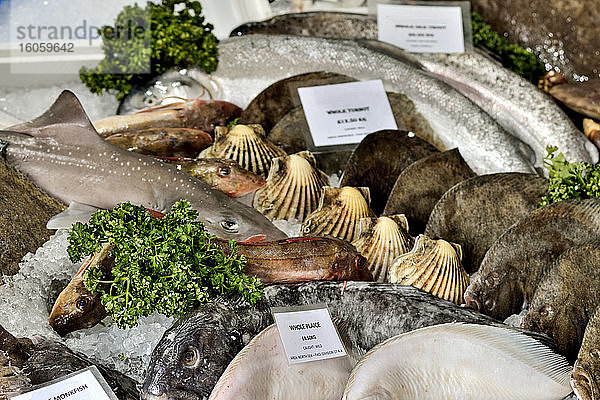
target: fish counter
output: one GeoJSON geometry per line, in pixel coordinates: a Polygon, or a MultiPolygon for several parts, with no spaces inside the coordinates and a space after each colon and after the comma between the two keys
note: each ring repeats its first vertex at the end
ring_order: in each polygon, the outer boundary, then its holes
{"type": "MultiPolygon", "coordinates": [[[[378,39],[376,17],[338,12],[283,14],[266,21],[244,24],[218,43],[218,65],[208,72],[201,66],[167,70],[131,87],[118,104],[109,92],[96,98],[78,81],[20,91],[0,87],[0,95],[16,108],[0,114],[0,201],[6,211],[0,218],[0,398],[10,399],[35,390],[67,389],[60,379],[94,365],[117,399],[470,399],[596,399],[600,394],[596,278],[600,257],[600,175],[594,81],[575,84],[549,73],[539,86],[505,67],[483,46],[462,54],[408,53],[378,39]],[[318,121],[351,128],[316,135],[315,105],[328,112],[318,121]],[[34,96],[43,110],[26,104],[34,96]],[[318,145],[333,138],[339,145],[318,145]]],[[[582,70],[585,65],[562,60],[565,72],[582,70]]],[[[100,82],[81,74],[88,88],[100,82]]]]}

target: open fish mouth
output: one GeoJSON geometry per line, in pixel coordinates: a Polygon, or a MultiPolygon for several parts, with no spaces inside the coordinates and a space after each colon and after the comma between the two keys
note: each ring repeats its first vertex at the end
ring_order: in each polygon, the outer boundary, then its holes
{"type": "Polygon", "coordinates": [[[597,385],[590,375],[585,369],[580,366],[576,365],[573,371],[572,376],[570,383],[578,399],[583,400],[596,400],[600,399],[600,391],[597,385]]]}
{"type": "Polygon", "coordinates": [[[481,311],[482,310],[480,302],[475,296],[465,293],[464,297],[465,303],[466,308],[471,308],[477,311],[481,311]]]}

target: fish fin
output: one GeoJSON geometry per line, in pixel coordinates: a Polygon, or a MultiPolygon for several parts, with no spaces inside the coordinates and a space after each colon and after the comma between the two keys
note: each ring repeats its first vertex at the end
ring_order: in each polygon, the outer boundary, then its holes
{"type": "Polygon", "coordinates": [[[64,90],[50,107],[49,109],[40,116],[30,121],[11,127],[10,130],[14,132],[27,134],[31,136],[42,137],[46,136],[57,137],[65,135],[66,140],[72,142],[73,140],[82,141],[86,141],[90,139],[96,142],[103,141],[98,135],[80,102],[73,92],[68,90],[64,90]],[[66,125],[74,125],[82,129],[77,129],[77,137],[72,136],[73,130],[65,129],[66,125]]]}
{"type": "Polygon", "coordinates": [[[69,228],[76,222],[86,223],[97,210],[98,212],[98,208],[88,205],[72,201],[66,210],[52,217],[48,222],[46,226],[47,229],[54,229],[69,228]]]}
{"type": "Polygon", "coordinates": [[[408,53],[404,50],[396,46],[383,42],[377,40],[363,39],[356,40],[361,46],[371,50],[379,52],[387,55],[421,70],[425,70],[423,64],[416,58],[408,53]]]}

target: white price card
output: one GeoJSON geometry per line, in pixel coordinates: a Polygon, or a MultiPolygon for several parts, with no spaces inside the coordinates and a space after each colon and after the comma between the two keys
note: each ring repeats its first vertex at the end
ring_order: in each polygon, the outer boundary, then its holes
{"type": "Polygon", "coordinates": [[[40,388],[11,398],[11,400],[114,400],[118,400],[98,370],[95,366],[92,366],[68,375],[64,377],[46,383],[40,388]]]}
{"type": "Polygon", "coordinates": [[[386,94],[381,80],[366,81],[298,88],[298,92],[310,130],[314,146],[319,147],[354,144],[359,143],[367,134],[384,129],[398,129],[386,94]]]}
{"type": "Polygon", "coordinates": [[[293,364],[339,357],[347,355],[328,310],[325,305],[284,308],[271,308],[288,360],[288,364],[293,364]]]}
{"type": "Polygon", "coordinates": [[[378,40],[395,45],[409,52],[438,53],[463,53],[465,49],[465,41],[463,27],[462,8],[458,6],[401,5],[377,4],[378,40]]]}

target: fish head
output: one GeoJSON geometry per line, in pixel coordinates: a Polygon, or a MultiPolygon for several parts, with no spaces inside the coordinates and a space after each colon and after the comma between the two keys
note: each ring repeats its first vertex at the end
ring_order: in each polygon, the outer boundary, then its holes
{"type": "Polygon", "coordinates": [[[465,291],[464,298],[466,306],[474,309],[494,318],[503,320],[512,314],[519,311],[523,302],[522,293],[519,289],[519,283],[515,277],[508,271],[491,270],[491,271],[480,270],[465,291]]]}
{"type": "Polygon", "coordinates": [[[141,389],[141,400],[193,400],[207,398],[219,378],[228,364],[251,338],[234,329],[227,329],[228,323],[227,319],[231,319],[231,311],[224,309],[217,313],[207,313],[189,314],[180,319],[169,329],[165,333],[153,351],[145,380],[141,389]]]}
{"type": "Polygon", "coordinates": [[[235,160],[217,159],[200,159],[194,168],[194,173],[203,177],[200,179],[212,188],[220,191],[231,197],[237,197],[242,196],[258,189],[264,186],[266,181],[263,177],[253,173],[243,168],[235,160]]]}
{"type": "Polygon", "coordinates": [[[49,317],[49,323],[56,332],[61,336],[80,329],[90,328],[95,325],[106,316],[106,312],[101,302],[100,295],[90,292],[84,285],[82,276],[80,277],[75,277],[60,294],[55,303],[49,317]]]}
{"type": "Polygon", "coordinates": [[[357,251],[355,247],[348,242],[335,238],[328,238],[328,240],[334,240],[339,243],[339,249],[336,253],[336,256],[333,264],[334,268],[339,275],[340,276],[347,276],[348,270],[353,271],[353,279],[358,280],[373,281],[373,276],[367,265],[367,260],[357,251]]]}

